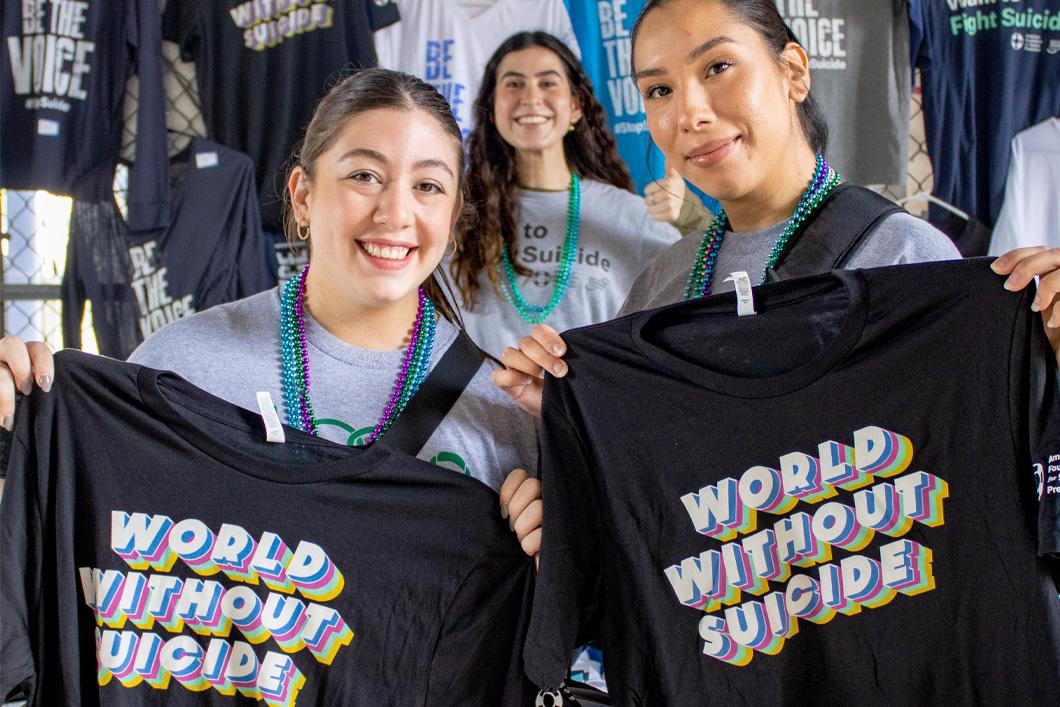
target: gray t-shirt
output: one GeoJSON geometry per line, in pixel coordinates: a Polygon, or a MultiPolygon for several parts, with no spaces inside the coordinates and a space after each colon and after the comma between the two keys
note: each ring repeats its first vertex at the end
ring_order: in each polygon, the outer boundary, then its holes
{"type": "Polygon", "coordinates": [[[808,54],[812,91],[829,124],[828,159],[846,180],[860,184],[904,184],[906,180],[911,88],[908,0],[816,0],[812,2],[777,0],[778,9],[797,36],[808,54]]]}
{"type": "MultiPolygon", "coordinates": [[[[852,269],[941,260],[958,259],[962,257],[950,239],[925,221],[905,212],[886,217],[872,234],[865,239],[851,255],[846,267],[852,269]]],[[[636,280],[620,313],[625,314],[680,302],[703,234],[699,232],[690,234],[661,254],[636,280]]],[[[712,289],[714,294],[733,290],[733,284],[724,280],[734,271],[746,271],[755,284],[759,283],[772,248],[789,221],[785,220],[760,230],[738,233],[727,232],[718,255],[712,289]]]]}
{"type": "MultiPolygon", "coordinates": [[[[614,186],[586,179],[582,181],[578,253],[566,295],[545,322],[558,331],[605,321],[615,316],[636,276],[660,253],[680,238],[678,231],[670,225],[653,220],[648,214],[640,197],[614,186]]],[[[552,297],[566,233],[568,200],[568,191],[542,191],[520,190],[518,194],[517,233],[519,245],[516,260],[534,271],[531,276],[520,278],[519,287],[527,301],[538,306],[545,305],[552,297]]],[[[478,300],[472,310],[462,309],[462,315],[467,331],[481,348],[498,357],[505,347],[513,346],[533,329],[533,325],[523,321],[515,307],[495,290],[486,272],[480,275],[478,300]]]]}
{"type": "MultiPolygon", "coordinates": [[[[128,360],[139,364],[175,372],[197,386],[233,404],[257,411],[256,391],[269,391],[281,417],[285,419],[279,337],[279,300],[276,288],[238,301],[220,305],[165,326],[136,349],[128,360]]],[[[421,459],[470,475],[497,490],[510,471],[519,466],[535,474],[537,465],[536,423],[491,383],[490,376],[493,364],[485,362],[418,455],[421,459]]],[[[312,385],[311,396],[321,437],[340,443],[353,444],[372,431],[390,396],[396,375],[402,363],[403,350],[373,351],[353,347],[330,334],[307,313],[306,328],[312,385]]],[[[444,318],[439,318],[431,361],[432,368],[456,338],[459,330],[444,318]]]]}

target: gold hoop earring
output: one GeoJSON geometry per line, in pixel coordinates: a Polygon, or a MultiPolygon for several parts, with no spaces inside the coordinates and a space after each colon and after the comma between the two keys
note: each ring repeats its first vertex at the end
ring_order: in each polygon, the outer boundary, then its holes
{"type": "Polygon", "coordinates": [[[455,238],[451,238],[447,244],[447,252],[443,252],[443,257],[449,258],[455,255],[457,251],[457,243],[455,238]],[[451,252],[448,247],[451,243],[452,247],[451,252]]]}
{"type": "Polygon", "coordinates": [[[303,241],[307,241],[310,236],[310,229],[308,223],[302,224],[296,224],[296,232],[298,240],[303,241]]]}

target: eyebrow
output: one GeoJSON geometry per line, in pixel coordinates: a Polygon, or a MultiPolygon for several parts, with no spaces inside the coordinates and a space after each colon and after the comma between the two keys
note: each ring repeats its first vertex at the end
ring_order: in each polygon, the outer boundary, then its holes
{"type": "MultiPolygon", "coordinates": [[[[389,160],[381,153],[375,150],[368,148],[353,148],[342,155],[339,159],[340,162],[356,157],[365,157],[373,160],[385,165],[389,165],[389,160]]],[[[450,166],[443,160],[435,158],[427,158],[415,161],[413,168],[423,168],[434,167],[442,169],[451,176],[456,177],[450,166]]]]}
{"type": "MultiPolygon", "coordinates": [[[[561,76],[560,72],[554,69],[546,69],[535,74],[536,77],[540,77],[550,75],[561,76]]],[[[499,78],[503,79],[509,76],[513,76],[521,78],[526,78],[526,74],[512,70],[508,70],[499,78]]]]}
{"type": "MultiPolygon", "coordinates": [[[[717,46],[726,43],[733,43],[734,40],[726,36],[717,36],[701,44],[692,50],[689,54],[686,63],[692,63],[717,46]]],[[[643,78],[658,76],[665,74],[665,70],[658,68],[650,68],[635,72],[632,76],[633,81],[636,82],[643,78]]]]}

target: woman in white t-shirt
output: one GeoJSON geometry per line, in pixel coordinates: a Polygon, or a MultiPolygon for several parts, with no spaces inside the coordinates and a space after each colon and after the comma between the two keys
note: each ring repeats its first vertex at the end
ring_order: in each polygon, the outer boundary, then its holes
{"type": "MultiPolygon", "coordinates": [[[[479,221],[459,244],[450,266],[459,289],[464,322],[471,337],[485,350],[495,355],[529,333],[535,324],[546,321],[558,331],[606,320],[616,314],[638,272],[658,254],[681,237],[676,228],[653,219],[641,198],[634,193],[629,170],[618,153],[603,110],[580,63],[568,47],[546,32],[523,32],[507,38],[488,61],[474,110],[475,128],[469,140],[469,191],[479,221]]],[[[669,196],[661,192],[653,198],[660,202],[669,196]]]]}

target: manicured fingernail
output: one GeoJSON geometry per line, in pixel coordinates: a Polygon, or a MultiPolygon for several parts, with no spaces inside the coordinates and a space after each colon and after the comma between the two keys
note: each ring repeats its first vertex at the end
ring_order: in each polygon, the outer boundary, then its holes
{"type": "Polygon", "coordinates": [[[1057,328],[1060,324],[1060,318],[1054,313],[1047,322],[1047,326],[1050,328],[1057,328]]]}
{"type": "Polygon", "coordinates": [[[39,380],[38,383],[41,389],[45,392],[49,392],[51,388],[52,382],[51,376],[46,375],[42,375],[39,380]]]}
{"type": "Polygon", "coordinates": [[[1010,277],[1004,282],[1004,287],[1006,290],[1013,291],[1016,289],[1011,277],[1010,277]]]}
{"type": "Polygon", "coordinates": [[[9,431],[13,431],[14,417],[9,415],[4,417],[0,422],[0,426],[9,431]]]}
{"type": "Polygon", "coordinates": [[[1034,312],[1039,312],[1041,309],[1040,305],[1039,305],[1037,300],[1036,299],[1031,302],[1030,308],[1034,312]]]}
{"type": "Polygon", "coordinates": [[[561,355],[562,353],[562,346],[558,344],[556,344],[552,346],[552,352],[556,355],[561,355]]]}
{"type": "Polygon", "coordinates": [[[563,362],[558,362],[553,366],[553,370],[554,374],[558,376],[562,375],[565,371],[566,367],[563,362]]]}
{"type": "Polygon", "coordinates": [[[21,391],[23,395],[29,395],[32,391],[33,384],[32,380],[28,379],[24,381],[20,387],[20,391],[21,391]]]}
{"type": "Polygon", "coordinates": [[[991,269],[995,272],[998,272],[998,263],[996,259],[995,261],[990,264],[991,269]]]}
{"type": "Polygon", "coordinates": [[[508,517],[508,510],[507,505],[502,505],[501,508],[501,515],[502,519],[507,519],[508,517]]]}

